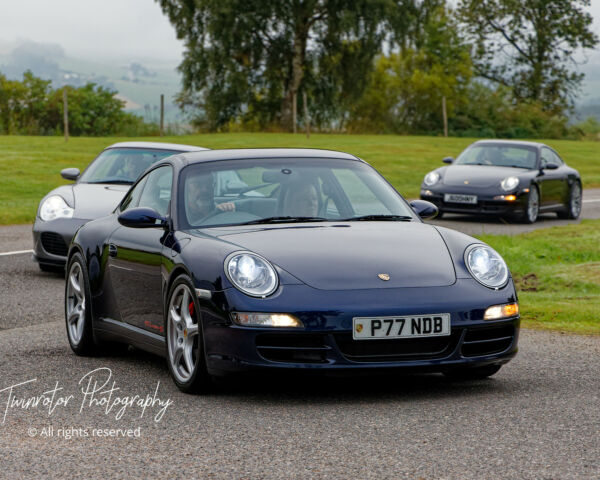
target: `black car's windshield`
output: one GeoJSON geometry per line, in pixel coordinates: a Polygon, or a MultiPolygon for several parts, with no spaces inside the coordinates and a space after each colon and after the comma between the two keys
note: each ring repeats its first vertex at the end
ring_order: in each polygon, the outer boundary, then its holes
{"type": "Polygon", "coordinates": [[[113,148],[103,151],[85,171],[81,176],[79,182],[91,183],[133,184],[138,177],[143,172],[152,164],[164,158],[180,152],[169,150],[162,150],[131,148],[113,148]]]}
{"type": "Polygon", "coordinates": [[[359,161],[319,158],[287,159],[252,159],[212,162],[191,165],[183,170],[180,177],[178,204],[179,220],[183,228],[195,228],[219,226],[336,221],[403,221],[417,219],[412,210],[391,186],[371,167],[359,161]]]}
{"type": "Polygon", "coordinates": [[[475,144],[463,151],[455,161],[453,165],[488,165],[506,167],[512,167],[532,169],[536,167],[537,157],[536,148],[532,146],[522,145],[488,144],[480,145],[475,144]]]}

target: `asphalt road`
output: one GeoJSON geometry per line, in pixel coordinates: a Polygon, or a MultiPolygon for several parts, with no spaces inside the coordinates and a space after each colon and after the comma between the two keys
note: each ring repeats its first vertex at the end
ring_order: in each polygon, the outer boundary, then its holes
{"type": "MultiPolygon", "coordinates": [[[[475,479],[524,478],[530,479],[600,478],[600,338],[522,330],[519,355],[491,379],[475,382],[449,382],[439,375],[373,377],[356,379],[278,378],[244,378],[221,393],[208,396],[191,396],[180,393],[172,384],[164,360],[135,350],[97,358],[78,358],[70,352],[64,327],[62,301],[64,281],[60,276],[40,272],[30,259],[30,253],[0,256],[0,478],[59,478],[77,476],[88,478],[339,478],[475,479]],[[145,410],[137,404],[121,409],[125,398],[137,395],[148,404],[145,410]],[[42,396],[38,404],[23,408],[24,399],[42,396]],[[91,396],[89,391],[104,384],[110,368],[111,380],[91,396]],[[108,390],[114,380],[116,389],[109,398],[108,390]],[[58,388],[49,406],[51,393],[42,394],[58,388]]],[[[30,226],[0,227],[0,252],[31,249],[30,226]]],[[[585,203],[584,217],[598,217],[600,202],[585,203]]],[[[461,225],[478,226],[473,220],[462,220],[461,225]]],[[[555,220],[535,225],[546,226],[562,223],[555,220]]]]}

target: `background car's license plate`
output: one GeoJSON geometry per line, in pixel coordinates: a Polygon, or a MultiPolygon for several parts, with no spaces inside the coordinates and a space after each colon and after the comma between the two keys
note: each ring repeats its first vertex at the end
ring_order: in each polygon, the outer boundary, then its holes
{"type": "Polygon", "coordinates": [[[412,316],[388,317],[357,317],[353,318],[353,338],[357,340],[401,338],[412,337],[445,336],[450,335],[450,313],[442,313],[440,314],[435,314],[412,316]]]}
{"type": "Polygon", "coordinates": [[[444,194],[444,201],[450,203],[458,203],[473,204],[477,204],[477,196],[473,195],[451,194],[444,194]]]}

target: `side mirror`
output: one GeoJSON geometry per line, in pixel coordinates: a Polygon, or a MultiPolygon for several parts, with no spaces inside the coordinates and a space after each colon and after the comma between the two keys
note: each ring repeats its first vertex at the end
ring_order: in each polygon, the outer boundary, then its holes
{"type": "Polygon", "coordinates": [[[436,217],[439,211],[437,206],[430,202],[422,200],[414,200],[409,203],[411,207],[420,218],[425,219],[432,219],[436,217]]]}
{"type": "Polygon", "coordinates": [[[441,161],[446,164],[452,164],[454,160],[454,158],[452,157],[446,157],[441,161]]]}
{"type": "Polygon", "coordinates": [[[74,181],[78,179],[80,175],[80,170],[77,168],[67,168],[62,170],[61,170],[60,174],[64,179],[68,180],[72,180],[74,181]]]}
{"type": "Polygon", "coordinates": [[[559,168],[559,165],[554,163],[547,163],[543,169],[548,170],[555,170],[559,168]]]}
{"type": "Polygon", "coordinates": [[[166,218],[162,217],[156,210],[146,207],[137,207],[125,211],[118,215],[118,219],[119,223],[124,226],[134,228],[154,228],[158,227],[163,228],[166,224],[166,218]]]}

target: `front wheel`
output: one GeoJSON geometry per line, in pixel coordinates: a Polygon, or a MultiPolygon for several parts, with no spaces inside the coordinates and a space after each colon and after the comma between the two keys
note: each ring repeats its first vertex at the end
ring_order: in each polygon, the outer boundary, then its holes
{"type": "Polygon", "coordinates": [[[502,365],[487,365],[480,367],[459,367],[443,372],[445,376],[453,380],[478,380],[486,378],[493,375],[499,371],[502,365]]]}
{"type": "Polygon", "coordinates": [[[81,356],[87,356],[94,355],[98,350],[93,338],[92,319],[90,305],[89,283],[85,266],[85,262],[79,253],[75,253],[71,258],[67,267],[67,274],[65,290],[65,317],[67,334],[70,346],[74,353],[81,356]]]}
{"type": "Polygon", "coordinates": [[[186,275],[181,275],[174,282],[169,292],[165,323],[166,324],[167,362],[172,379],[178,388],[185,393],[196,393],[209,391],[213,381],[207,371],[205,358],[204,343],[199,306],[191,279],[186,275]]]}
{"type": "Polygon", "coordinates": [[[538,218],[539,212],[539,207],[540,199],[539,192],[536,186],[531,185],[526,204],[525,210],[521,218],[523,223],[532,224],[536,222],[538,218]]]}
{"type": "Polygon", "coordinates": [[[568,202],[565,205],[565,211],[556,212],[559,218],[568,219],[576,219],[580,217],[582,206],[582,193],[581,186],[578,182],[574,182],[570,190],[568,202]]]}

